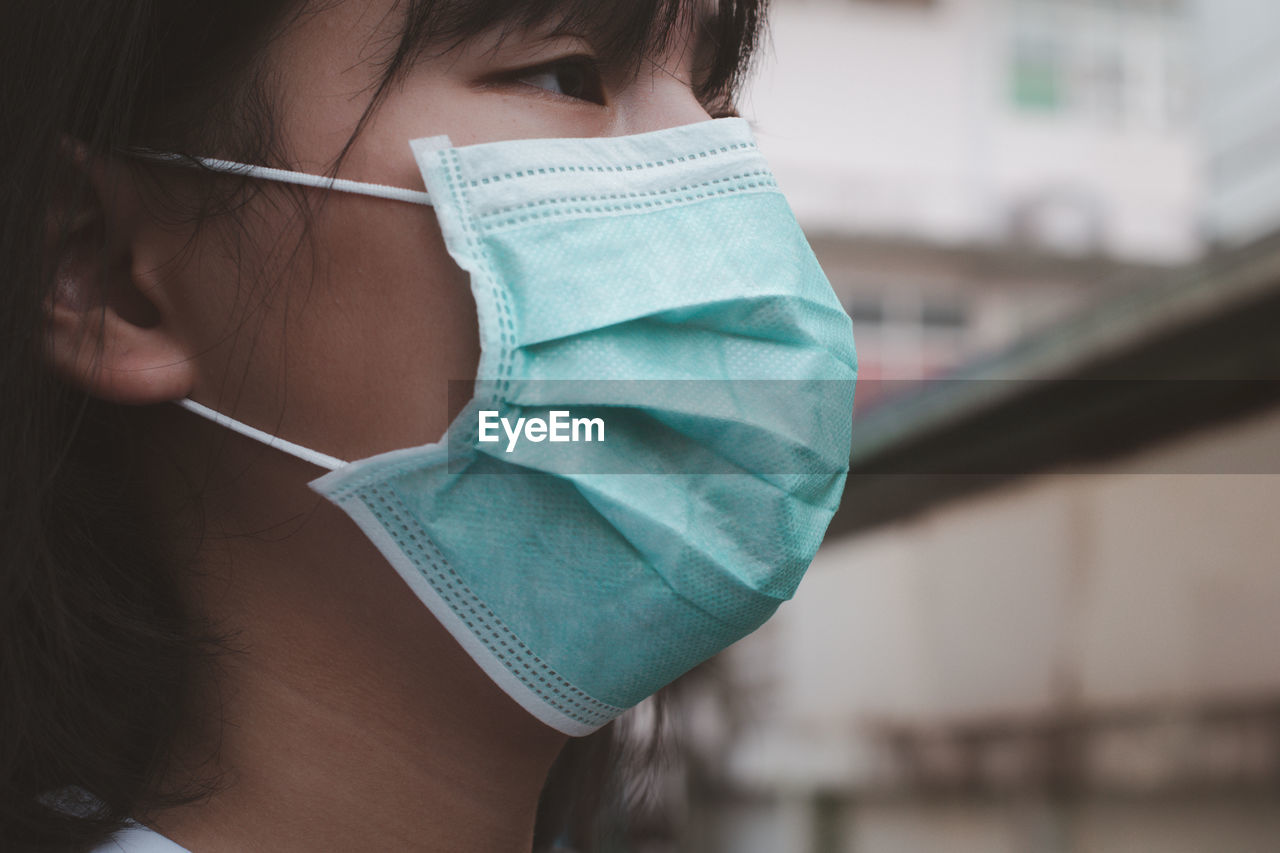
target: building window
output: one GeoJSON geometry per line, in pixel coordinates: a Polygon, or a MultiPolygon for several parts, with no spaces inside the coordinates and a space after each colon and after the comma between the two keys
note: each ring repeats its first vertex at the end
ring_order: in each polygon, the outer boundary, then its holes
{"type": "Polygon", "coordinates": [[[1185,65],[1185,14],[1176,0],[1007,0],[1011,4],[1009,89],[1013,105],[1023,113],[1064,114],[1112,127],[1138,127],[1160,130],[1178,126],[1184,121],[1185,65]]]}
{"type": "MultiPolygon", "coordinates": [[[[961,362],[971,349],[973,331],[968,301],[963,294],[926,293],[917,288],[899,284],[877,292],[866,290],[846,298],[844,304],[852,318],[855,338],[858,342],[860,375],[865,379],[916,380],[931,377],[945,372],[961,362]]],[[[866,394],[879,393],[867,389],[866,394]]]]}

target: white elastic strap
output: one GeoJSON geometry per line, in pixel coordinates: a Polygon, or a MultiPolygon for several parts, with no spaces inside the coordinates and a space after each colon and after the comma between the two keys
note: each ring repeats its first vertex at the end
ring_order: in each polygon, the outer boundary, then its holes
{"type": "Polygon", "coordinates": [[[254,165],[219,159],[199,157],[191,158],[169,153],[139,150],[132,153],[144,158],[184,165],[190,165],[193,161],[210,170],[311,187],[376,197],[422,205],[432,206],[428,192],[376,183],[370,183],[293,171],[271,167],[254,165]]]}
{"type": "Polygon", "coordinates": [[[288,441],[234,419],[193,400],[184,398],[177,403],[190,411],[217,424],[274,448],[285,452],[305,461],[330,470],[336,470],[350,464],[345,461],[288,441]]]}

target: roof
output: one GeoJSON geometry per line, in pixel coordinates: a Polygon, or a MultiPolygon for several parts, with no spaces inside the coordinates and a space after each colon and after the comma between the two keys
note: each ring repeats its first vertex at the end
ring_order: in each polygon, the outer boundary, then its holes
{"type": "Polygon", "coordinates": [[[1164,275],[1145,287],[1125,291],[1048,330],[941,378],[919,383],[864,412],[855,411],[849,482],[829,535],[840,535],[881,525],[1013,479],[1044,471],[1119,457],[1145,446],[1280,404],[1280,234],[1241,249],[1212,255],[1200,263],[1164,275]]]}

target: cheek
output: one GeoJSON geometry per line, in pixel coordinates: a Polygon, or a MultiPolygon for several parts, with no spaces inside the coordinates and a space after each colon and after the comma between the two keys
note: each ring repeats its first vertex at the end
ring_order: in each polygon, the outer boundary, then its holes
{"type": "Polygon", "coordinates": [[[306,389],[317,418],[335,427],[326,434],[350,459],[439,440],[452,417],[448,391],[450,381],[474,378],[479,358],[478,322],[467,275],[449,258],[433,214],[428,208],[341,196],[330,199],[316,218],[313,247],[318,261],[315,279],[291,314],[289,344],[292,409],[295,388],[306,389]]]}
{"type": "Polygon", "coordinates": [[[451,261],[430,208],[335,194],[316,201],[307,235],[300,239],[287,204],[272,208],[274,220],[253,223],[262,233],[282,235],[235,258],[206,250],[184,268],[185,290],[193,294],[187,315],[192,340],[201,341],[195,397],[231,415],[294,442],[349,460],[438,440],[463,401],[456,400],[450,410],[449,381],[474,379],[479,357],[478,324],[467,275],[451,261]]]}

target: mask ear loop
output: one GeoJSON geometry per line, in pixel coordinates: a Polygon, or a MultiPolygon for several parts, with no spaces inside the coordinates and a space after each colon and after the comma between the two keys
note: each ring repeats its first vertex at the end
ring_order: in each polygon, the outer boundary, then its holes
{"type": "Polygon", "coordinates": [[[197,165],[212,171],[252,177],[272,181],[375,197],[427,206],[433,206],[429,194],[424,191],[376,183],[371,183],[305,173],[214,158],[192,157],[143,149],[133,149],[128,153],[139,158],[194,168],[197,165]]]}
{"type": "Polygon", "coordinates": [[[188,398],[174,401],[179,405],[197,415],[254,440],[287,453],[305,461],[331,471],[347,466],[348,462],[291,442],[241,422],[188,398]]]}
{"type": "MultiPolygon", "coordinates": [[[[356,181],[214,158],[192,157],[143,149],[133,149],[127,153],[140,158],[189,167],[201,166],[212,171],[233,174],[327,190],[332,190],[428,206],[432,205],[428,192],[381,184],[356,181]]],[[[186,397],[175,402],[192,413],[254,440],[331,471],[347,466],[348,462],[291,442],[239,421],[186,397]]]]}

